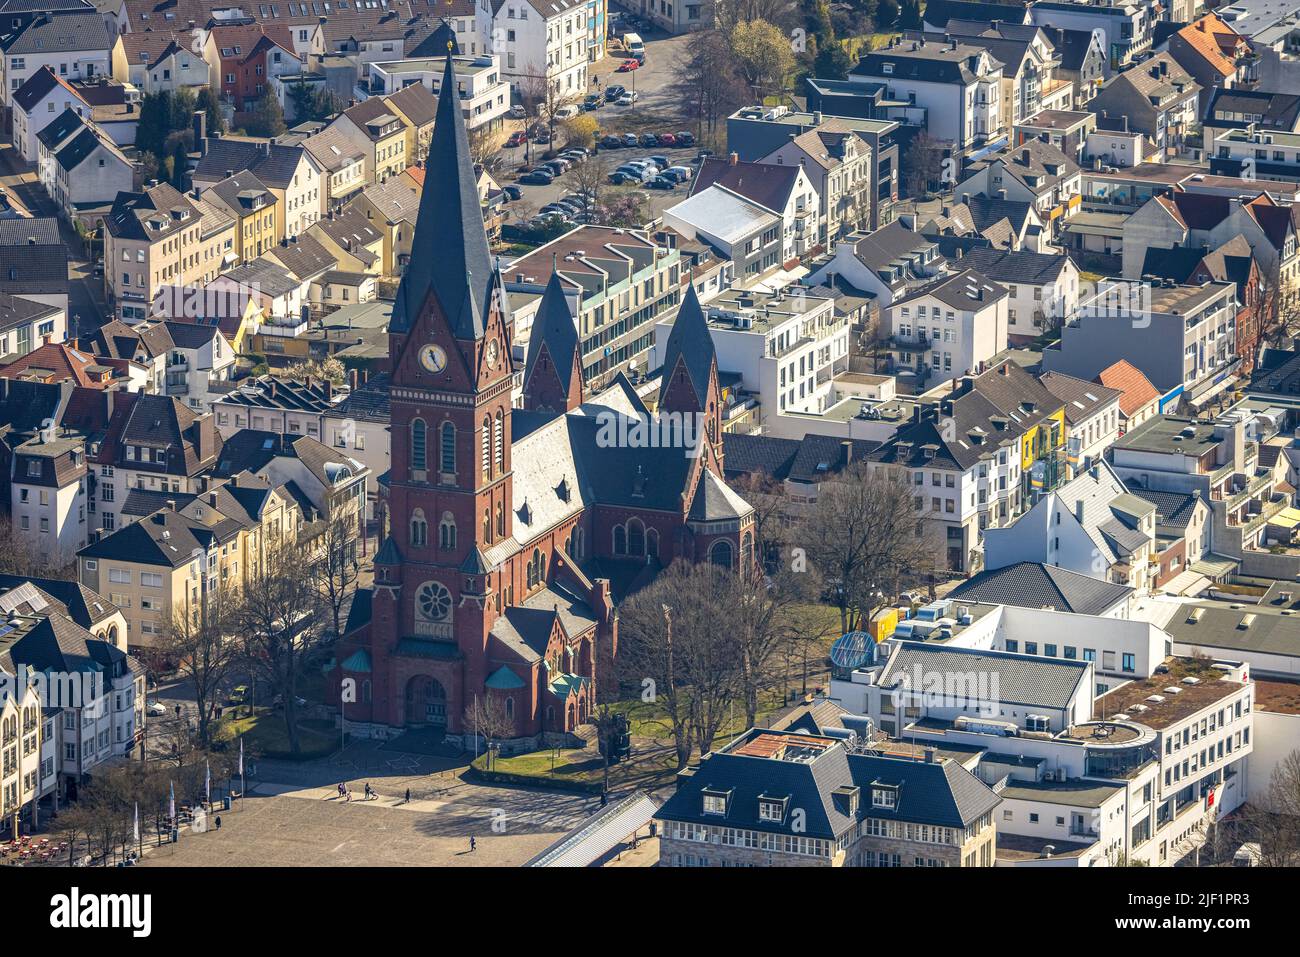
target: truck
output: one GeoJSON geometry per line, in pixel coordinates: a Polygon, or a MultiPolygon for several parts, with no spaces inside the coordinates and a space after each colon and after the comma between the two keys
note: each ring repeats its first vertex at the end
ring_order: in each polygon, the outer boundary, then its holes
{"type": "Polygon", "coordinates": [[[623,42],[626,52],[638,61],[639,64],[644,64],[646,57],[645,47],[641,37],[636,33],[630,32],[623,35],[623,42]]]}

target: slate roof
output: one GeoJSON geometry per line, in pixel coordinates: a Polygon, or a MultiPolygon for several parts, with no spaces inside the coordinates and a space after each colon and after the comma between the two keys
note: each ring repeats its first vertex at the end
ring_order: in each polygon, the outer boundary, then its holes
{"type": "Polygon", "coordinates": [[[717,183],[771,211],[783,213],[797,181],[800,170],[800,166],[753,162],[738,162],[731,164],[728,157],[706,158],[692,183],[689,195],[693,195],[717,183]]]}
{"type": "Polygon", "coordinates": [[[793,810],[802,810],[801,835],[828,840],[838,839],[869,817],[961,828],[989,813],[1001,802],[995,793],[956,762],[924,763],[907,758],[861,753],[848,754],[840,741],[798,734],[788,735],[796,744],[812,743],[824,750],[809,761],[784,760],[742,753],[751,743],[760,748],[773,736],[784,738],[787,734],[755,729],[723,750],[714,752],[678,779],[678,788],[655,815],[658,819],[735,827],[771,833],[792,833],[793,810]],[[897,805],[892,811],[873,807],[869,789],[874,784],[889,784],[899,788],[897,805]],[[759,817],[759,796],[785,798],[786,817],[779,822],[759,817]],[[702,798],[704,791],[728,796],[725,814],[705,814],[702,798]],[[851,815],[836,790],[856,787],[862,790],[856,813],[851,815]]]}
{"type": "Polygon", "coordinates": [[[339,416],[360,420],[375,422],[390,422],[390,378],[386,372],[373,376],[348,395],[344,400],[335,406],[334,413],[339,416]]]}
{"type": "Polygon", "coordinates": [[[789,465],[786,477],[795,482],[810,483],[818,482],[844,469],[844,441],[851,441],[851,461],[861,461],[878,448],[880,443],[862,439],[846,440],[840,437],[809,433],[799,442],[797,452],[789,465]]]}
{"type": "Polygon", "coordinates": [[[57,76],[49,66],[42,66],[40,70],[29,78],[10,98],[21,109],[27,113],[48,94],[57,87],[61,86],[76,99],[82,99],[79,93],[57,76]]]}
{"type": "Polygon", "coordinates": [[[574,365],[573,358],[579,351],[579,342],[576,322],[569,305],[560,271],[554,270],[542,297],[531,331],[523,381],[526,390],[531,379],[544,347],[564,391],[569,391],[574,365]]]}
{"type": "Polygon", "coordinates": [[[410,256],[412,262],[427,264],[427,268],[409,269],[402,276],[396,296],[390,330],[399,333],[409,332],[429,294],[435,296],[456,340],[477,340],[483,336],[500,279],[490,256],[465,125],[454,76],[452,58],[447,58],[440,92],[438,113],[426,163],[426,174],[431,181],[449,187],[423,190],[410,256]]]}
{"type": "MultiPolygon", "coordinates": [[[[1300,123],[1300,94],[1216,87],[1211,92],[1210,103],[1206,111],[1206,117],[1217,125],[1235,122],[1216,118],[1216,112],[1259,115],[1263,118],[1255,122],[1259,129],[1293,132],[1300,123]]],[[[1240,121],[1239,125],[1244,126],[1246,122],[1240,121]]]]}
{"type": "Polygon", "coordinates": [[[987,55],[994,70],[1001,68],[1001,62],[982,46],[957,41],[955,50],[938,38],[928,37],[924,40],[901,39],[894,46],[866,53],[849,72],[854,75],[877,77],[889,77],[896,81],[903,80],[967,85],[973,83],[976,75],[971,68],[972,59],[983,54],[987,55]],[[892,70],[887,73],[882,68],[885,63],[892,64],[892,70]]]}
{"type": "Polygon", "coordinates": [[[252,171],[261,183],[280,189],[288,188],[303,154],[303,146],[261,141],[238,140],[225,137],[208,137],[205,142],[205,155],[201,157],[194,171],[194,178],[201,180],[218,182],[226,177],[227,169],[233,173],[243,170],[252,171]]]}
{"type": "Polygon", "coordinates": [[[1101,580],[1051,565],[1033,562],[1020,562],[997,569],[983,571],[959,585],[949,595],[952,599],[985,604],[1002,604],[1028,608],[1050,608],[1083,615],[1101,615],[1127,599],[1135,590],[1129,587],[1101,580]]]}
{"type": "Polygon", "coordinates": [[[1093,414],[1101,407],[1123,395],[1120,391],[1058,372],[1045,372],[1039,378],[1040,383],[1063,403],[1067,424],[1073,425],[1086,419],[1093,414]]]}
{"type": "Polygon", "coordinates": [[[1069,261],[1064,255],[1051,255],[1024,250],[1009,250],[977,247],[964,254],[960,266],[976,270],[987,278],[998,282],[1043,285],[1053,283],[1069,261]]]}
{"type": "Polygon", "coordinates": [[[926,297],[933,297],[958,310],[979,310],[1009,294],[1004,287],[990,281],[977,270],[972,268],[964,268],[958,272],[943,276],[928,284],[913,290],[904,297],[894,300],[893,305],[905,304],[926,297]]]}
{"type": "Polygon", "coordinates": [[[755,434],[724,432],[722,437],[725,470],[728,475],[760,473],[769,475],[778,480],[784,480],[788,475],[802,444],[800,440],[755,434]]]}
{"type": "Polygon", "coordinates": [[[65,615],[84,628],[89,629],[117,613],[119,609],[97,592],[77,582],[26,576],[3,574],[0,578],[0,590],[7,591],[28,583],[34,586],[45,601],[56,605],[56,610],[65,615]]]}
{"type": "Polygon", "coordinates": [[[701,409],[706,407],[710,375],[716,364],[716,351],[694,285],[689,283],[666,343],[660,398],[661,405],[668,393],[672,378],[680,365],[684,367],[701,409]]]}
{"type": "Polygon", "coordinates": [[[98,11],[91,10],[86,12],[68,12],[50,17],[37,17],[15,33],[0,37],[0,48],[8,55],[42,55],[54,53],[91,52],[107,52],[113,44],[113,38],[109,31],[104,18],[98,11]]]}
{"type": "Polygon", "coordinates": [[[719,522],[736,520],[750,514],[753,510],[743,498],[729,488],[723,480],[708,470],[702,470],[696,488],[688,515],[688,520],[694,522],[719,522]]]}
{"type": "Polygon", "coordinates": [[[1128,492],[1154,505],[1156,509],[1156,524],[1158,528],[1169,528],[1184,532],[1195,511],[1197,502],[1201,500],[1198,493],[1187,494],[1152,490],[1134,484],[1127,487],[1128,492]]]}
{"type": "MultiPolygon", "coordinates": [[[[936,645],[920,642],[900,640],[877,680],[881,688],[893,688],[905,679],[914,688],[928,687],[924,677],[930,674],[979,673],[995,691],[997,701],[1049,709],[1065,709],[1087,676],[1089,662],[1024,655],[1008,652],[936,645]]],[[[1086,691],[1090,699],[1092,688],[1086,691]]]]}
{"type": "Polygon", "coordinates": [[[150,516],[125,526],[81,550],[78,555],[86,558],[110,560],[176,568],[191,562],[195,549],[205,551],[215,536],[209,530],[200,527],[181,514],[164,508],[150,516]]]}

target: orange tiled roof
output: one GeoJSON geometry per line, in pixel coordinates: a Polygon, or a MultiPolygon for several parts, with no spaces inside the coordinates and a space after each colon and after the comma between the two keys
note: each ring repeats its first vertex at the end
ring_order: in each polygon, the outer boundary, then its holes
{"type": "Polygon", "coordinates": [[[1127,417],[1159,396],[1159,392],[1145,375],[1136,367],[1126,360],[1120,360],[1098,374],[1095,380],[1101,385],[1121,391],[1120,406],[1122,413],[1127,417]]]}
{"type": "Polygon", "coordinates": [[[1225,77],[1233,76],[1237,70],[1231,57],[1223,52],[1224,41],[1233,38],[1240,39],[1240,36],[1214,14],[1208,14],[1198,20],[1190,23],[1177,34],[1204,57],[1211,67],[1225,77]]]}

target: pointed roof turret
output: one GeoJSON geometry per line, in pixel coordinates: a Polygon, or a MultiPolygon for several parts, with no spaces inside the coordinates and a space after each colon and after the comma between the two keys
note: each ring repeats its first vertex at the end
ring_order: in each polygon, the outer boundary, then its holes
{"type": "Polygon", "coordinates": [[[702,407],[707,401],[711,371],[716,355],[705,317],[693,285],[688,283],[687,290],[667,341],[663,366],[660,394],[660,405],[664,403],[671,381],[680,361],[684,361],[689,380],[702,407]]]}
{"type": "Polygon", "coordinates": [[[568,392],[574,367],[573,359],[579,348],[577,326],[566,296],[563,282],[557,269],[552,274],[540,303],[530,338],[523,381],[526,389],[544,345],[548,353],[563,392],[568,392]]]}
{"type": "Polygon", "coordinates": [[[411,330],[428,296],[435,296],[456,340],[476,340],[484,335],[496,286],[496,278],[485,232],[477,184],[450,54],[443,75],[433,135],[430,143],[425,178],[408,265],[399,285],[389,331],[403,333],[411,330]]]}

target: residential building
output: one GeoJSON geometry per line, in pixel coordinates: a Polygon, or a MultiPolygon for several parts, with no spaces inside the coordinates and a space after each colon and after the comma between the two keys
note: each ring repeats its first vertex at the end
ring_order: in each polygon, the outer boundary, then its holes
{"type": "Polygon", "coordinates": [[[194,48],[194,34],[186,31],[149,30],[137,32],[119,33],[113,43],[111,59],[111,75],[120,82],[130,84],[143,93],[174,92],[184,89],[195,91],[212,85],[207,61],[194,48]]]}
{"type": "Polygon", "coordinates": [[[407,155],[407,127],[383,97],[372,97],[345,110],[332,124],[363,151],[366,165],[365,180],[371,183],[382,183],[391,177],[399,175],[413,159],[407,155]]]}
{"type": "Polygon", "coordinates": [[[252,112],[258,101],[270,92],[269,77],[274,74],[286,74],[300,71],[303,63],[286,26],[272,23],[247,22],[214,25],[207,32],[200,52],[207,65],[211,89],[233,112],[252,112]]]}
{"type": "Polygon", "coordinates": [[[1131,587],[1048,563],[1029,561],[1022,561],[984,569],[958,585],[946,596],[960,607],[976,603],[984,605],[1006,605],[1034,609],[1048,609],[1100,618],[1128,619],[1135,592],[1131,587]]]}
{"type": "Polygon", "coordinates": [[[953,867],[993,866],[996,841],[995,811],[1002,799],[956,761],[929,753],[920,759],[848,749],[841,738],[754,729],[678,774],[677,788],[655,815],[661,827],[659,864],[672,867],[774,866],[953,867]]]}
{"type": "Polygon", "coordinates": [[[71,221],[96,222],[121,192],[132,190],[134,183],[134,166],[117,145],[92,122],[67,109],[37,134],[39,182],[64,217],[71,221]]]}
{"type": "Polygon", "coordinates": [[[874,296],[882,309],[889,307],[896,299],[910,294],[946,273],[947,265],[933,240],[898,221],[868,234],[849,237],[835,246],[833,256],[808,276],[808,282],[824,283],[833,274],[874,296]]]}
{"type": "Polygon", "coordinates": [[[1105,452],[1121,433],[1121,401],[1123,394],[1119,389],[1109,388],[1057,372],[1045,372],[1040,377],[1041,384],[1062,401],[1065,413],[1068,460],[1071,475],[1077,475],[1090,469],[1103,458],[1105,452]]]}
{"type": "Polygon", "coordinates": [[[1221,92],[1253,84],[1257,59],[1248,40],[1213,13],[1207,13],[1180,29],[1167,39],[1167,52],[1206,93],[1200,104],[1207,116],[1211,91],[1221,92]]]}
{"type": "MultiPolygon", "coordinates": [[[[50,217],[0,219],[0,295],[14,296],[56,307],[65,314],[69,311],[68,249],[61,236],[57,219],[50,217]]],[[[0,332],[0,353],[8,354],[14,351],[0,332]]],[[[34,329],[28,340],[28,350],[41,342],[34,329]]]]}
{"type": "Polygon", "coordinates": [[[981,47],[1002,64],[1001,109],[1000,128],[1007,131],[1042,110],[1069,110],[1075,103],[1075,93],[1072,82],[1056,75],[1060,59],[1045,30],[1037,26],[1005,22],[971,21],[950,19],[944,36],[981,47]]]}
{"type": "Polygon", "coordinates": [[[1084,31],[1090,33],[1100,30],[1111,70],[1118,72],[1137,60],[1151,48],[1154,32],[1154,14],[1146,4],[1118,2],[1104,6],[1071,2],[1067,0],[1050,0],[1050,2],[1038,2],[1027,8],[1030,22],[1039,26],[1084,31]]]}
{"type": "Polygon", "coordinates": [[[89,530],[87,515],[88,497],[91,492],[83,437],[73,434],[65,435],[56,427],[50,427],[12,450],[13,460],[9,505],[10,519],[19,538],[30,546],[34,554],[55,565],[62,566],[74,561],[77,551],[87,543],[89,530]]]}
{"type": "Polygon", "coordinates": [[[61,343],[67,336],[67,318],[65,312],[58,307],[23,297],[0,293],[0,360],[6,363],[5,368],[23,369],[26,365],[14,365],[48,343],[61,343]]]}
{"type": "Polygon", "coordinates": [[[720,257],[731,261],[733,275],[740,284],[751,283],[775,271],[785,263],[785,224],[780,212],[769,209],[720,184],[716,184],[663,211],[663,225],[689,240],[697,240],[707,245],[720,257]]]}
{"type": "Polygon", "coordinates": [[[1200,118],[1200,99],[1201,87],[1169,52],[1159,54],[1115,76],[1092,100],[1088,108],[1097,114],[1104,110],[1114,115],[1127,116],[1129,128],[1145,135],[1150,154],[1160,163],[1185,152],[1187,136],[1193,132],[1200,118]]]}
{"type": "Polygon", "coordinates": [[[1079,164],[1049,143],[1034,139],[985,156],[968,167],[967,174],[954,188],[954,195],[980,194],[996,199],[1030,203],[1047,230],[1045,241],[1049,242],[1058,234],[1061,223],[1080,207],[1082,200],[1082,176],[1079,164]]]}
{"type": "Polygon", "coordinates": [[[530,0],[513,0],[494,7],[485,52],[497,56],[504,77],[515,91],[521,94],[534,87],[560,97],[581,97],[587,91],[590,35],[587,0],[559,0],[553,3],[540,4],[530,0]]]}
{"type": "MultiPolygon", "coordinates": [[[[483,127],[494,129],[500,127],[511,105],[510,85],[502,74],[499,56],[479,54],[453,56],[456,83],[468,129],[483,127]]],[[[370,87],[372,94],[393,95],[410,85],[420,84],[436,97],[439,91],[444,69],[445,52],[435,56],[371,63],[370,68],[370,87]]],[[[410,154],[411,160],[423,160],[425,152],[417,151],[410,154]]],[[[424,138],[423,147],[427,151],[428,139],[424,138]]]]}
{"type": "Polygon", "coordinates": [[[111,74],[110,53],[113,41],[103,16],[93,9],[77,9],[71,11],[47,12],[32,16],[14,17],[9,24],[10,29],[0,35],[0,105],[10,108],[12,95],[33,75],[48,66],[62,79],[90,79],[111,74]]]}
{"type": "Polygon", "coordinates": [[[765,162],[799,166],[808,177],[820,200],[820,213],[817,236],[819,244],[826,246],[852,232],[870,227],[874,193],[872,174],[874,163],[870,147],[864,139],[846,123],[832,119],[805,133],[799,135],[767,157],[765,162]]]}
{"type": "Polygon", "coordinates": [[[368,141],[364,144],[338,126],[332,124],[304,140],[303,147],[316,161],[321,168],[322,214],[340,207],[347,199],[365,186],[367,181],[367,156],[372,155],[368,141]]]}
{"type": "Polygon", "coordinates": [[[825,230],[822,226],[819,193],[807,172],[807,166],[778,155],[773,162],[743,164],[733,152],[727,158],[705,158],[690,186],[690,196],[717,184],[780,216],[783,221],[781,261],[804,257],[825,242],[825,230]]]}
{"type": "Polygon", "coordinates": [[[84,118],[90,118],[91,109],[74,87],[48,67],[44,67],[29,78],[11,97],[13,129],[13,142],[25,162],[35,164],[39,157],[37,134],[67,109],[84,118]]]}
{"type": "Polygon", "coordinates": [[[241,170],[250,171],[271,191],[284,214],[276,220],[281,232],[276,241],[299,235],[320,218],[325,209],[325,191],[322,180],[325,170],[305,146],[230,137],[206,137],[197,146],[201,155],[191,175],[195,189],[206,191],[241,170]]]}
{"type": "Polygon", "coordinates": [[[1141,370],[1127,360],[1118,360],[1098,373],[1092,380],[1103,386],[1120,392],[1119,409],[1119,436],[1136,428],[1159,412],[1161,394],[1141,370]]]}
{"type": "Polygon", "coordinates": [[[1003,286],[991,282],[975,269],[965,269],[942,277],[895,300],[883,309],[882,328],[888,330],[890,355],[900,375],[914,378],[917,392],[924,391],[939,383],[982,373],[993,359],[1007,348],[1009,295],[1003,286]]]}
{"type": "Polygon", "coordinates": [[[1067,317],[1073,315],[1077,307],[1079,295],[1079,270],[1069,257],[1027,251],[975,247],[965,253],[959,263],[963,268],[976,270],[980,275],[1004,287],[1009,294],[1007,335],[1012,343],[1020,344],[1051,332],[1067,317]]]}
{"type": "Polygon", "coordinates": [[[215,428],[227,439],[243,428],[289,435],[304,435],[319,440],[328,434],[323,425],[324,417],[344,395],[327,381],[300,382],[268,375],[241,382],[239,387],[213,402],[215,428]]]}
{"type": "Polygon", "coordinates": [[[217,207],[234,221],[235,253],[241,261],[248,262],[259,257],[277,244],[284,234],[284,210],[275,193],[252,172],[244,170],[219,182],[203,193],[203,197],[217,207]]]}

